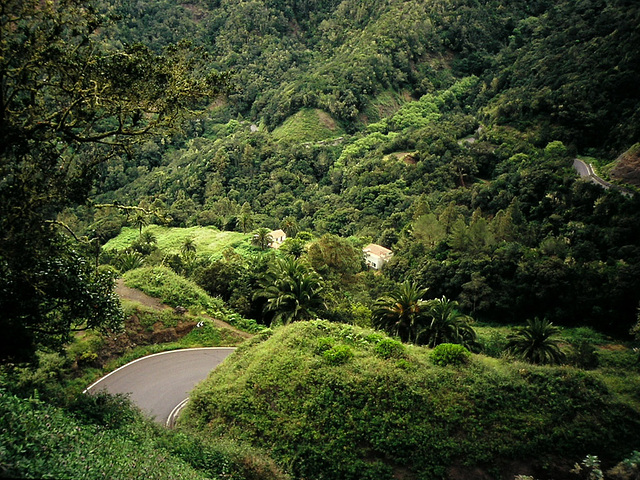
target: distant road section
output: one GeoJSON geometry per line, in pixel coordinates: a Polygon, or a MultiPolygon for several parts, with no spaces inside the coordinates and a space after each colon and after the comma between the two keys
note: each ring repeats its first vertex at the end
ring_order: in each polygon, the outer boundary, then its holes
{"type": "Polygon", "coordinates": [[[591,165],[575,157],[573,165],[576,170],[581,177],[588,177],[592,182],[600,185],[606,189],[613,187],[615,186],[599,177],[595,174],[591,165]]]}
{"type": "Polygon", "coordinates": [[[133,403],[157,422],[170,427],[188,398],[188,393],[236,349],[231,347],[209,347],[168,351],[143,357],[125,365],[98,380],[86,389],[84,393],[94,393],[102,390],[112,394],[129,394],[133,403]]]}
{"type": "Polygon", "coordinates": [[[631,192],[617,185],[612,184],[608,182],[596,175],[591,165],[575,157],[573,164],[574,169],[577,171],[580,176],[584,178],[588,178],[591,182],[595,183],[601,186],[605,189],[613,188],[621,191],[623,195],[627,196],[631,196],[633,194],[631,192]]]}

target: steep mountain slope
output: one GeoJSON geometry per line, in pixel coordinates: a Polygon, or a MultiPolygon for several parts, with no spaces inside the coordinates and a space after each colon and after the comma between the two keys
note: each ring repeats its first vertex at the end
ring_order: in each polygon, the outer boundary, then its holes
{"type": "Polygon", "coordinates": [[[230,97],[227,114],[238,113],[266,121],[271,129],[302,108],[321,108],[353,130],[362,121],[378,120],[360,116],[378,95],[388,89],[398,91],[407,90],[414,98],[449,84],[454,76],[474,74],[483,79],[485,95],[478,107],[492,98],[487,113],[493,121],[539,129],[547,141],[555,138],[582,147],[621,147],[638,136],[637,120],[640,91],[636,81],[640,63],[638,55],[640,8],[636,2],[592,0],[552,2],[544,0],[527,2],[452,0],[364,2],[360,0],[274,1],[255,0],[239,2],[227,1],[179,3],[166,0],[161,5],[118,1],[116,11],[123,16],[122,33],[125,41],[141,41],[158,47],[185,37],[209,50],[217,67],[235,72],[238,88],[230,97]]]}

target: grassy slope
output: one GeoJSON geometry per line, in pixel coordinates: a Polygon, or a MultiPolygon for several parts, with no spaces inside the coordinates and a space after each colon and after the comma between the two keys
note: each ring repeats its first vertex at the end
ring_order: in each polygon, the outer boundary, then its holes
{"type": "MultiPolygon", "coordinates": [[[[178,254],[185,239],[192,237],[196,246],[198,255],[209,256],[218,255],[228,247],[235,247],[242,243],[248,242],[249,236],[239,232],[221,231],[213,227],[172,228],[155,225],[151,225],[142,230],[151,233],[156,236],[158,248],[169,254],[178,254]]],[[[125,227],[119,235],[107,242],[104,246],[104,250],[124,249],[130,246],[139,236],[139,229],[131,227],[125,227]]]]}
{"type": "Polygon", "coordinates": [[[307,478],[387,478],[402,474],[404,478],[445,478],[448,472],[478,466],[494,478],[516,460],[524,460],[526,465],[553,465],[565,461],[570,466],[588,453],[618,461],[640,444],[640,415],[632,407],[622,403],[597,377],[573,368],[539,367],[473,355],[470,365],[461,368],[433,366],[428,348],[407,347],[404,357],[384,359],[375,353],[382,335],[354,327],[317,321],[300,323],[277,330],[269,340],[244,346],[195,390],[182,422],[189,428],[250,440],[255,445],[271,449],[277,461],[290,466],[295,476],[307,478]],[[342,354],[346,349],[354,355],[342,354]]]}
{"type": "Polygon", "coordinates": [[[337,137],[345,133],[344,131],[328,113],[318,109],[310,109],[306,108],[301,110],[287,119],[278,127],[273,132],[273,137],[278,140],[288,140],[294,142],[311,142],[324,140],[337,137]]]}
{"type": "Polygon", "coordinates": [[[253,333],[263,330],[264,326],[258,325],[253,319],[246,319],[229,309],[220,298],[214,298],[209,295],[192,281],[180,276],[167,267],[156,266],[154,267],[144,267],[126,272],[123,277],[127,286],[138,289],[151,296],[162,300],[162,302],[174,307],[181,306],[193,310],[197,314],[207,314],[224,321],[242,330],[253,333]]]}

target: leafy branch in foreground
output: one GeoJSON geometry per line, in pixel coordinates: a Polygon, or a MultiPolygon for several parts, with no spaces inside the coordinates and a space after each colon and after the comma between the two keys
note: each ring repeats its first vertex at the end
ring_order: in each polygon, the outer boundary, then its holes
{"type": "Polygon", "coordinates": [[[117,299],[109,295],[111,281],[73,266],[83,264],[81,253],[57,231],[57,216],[64,208],[86,202],[99,166],[113,157],[128,152],[136,143],[178,127],[185,116],[207,106],[207,102],[223,88],[226,77],[209,70],[206,55],[185,43],[168,48],[159,56],[139,44],[118,49],[101,32],[106,19],[97,13],[91,3],[72,0],[45,3],[35,0],[6,0],[0,10],[0,197],[0,306],[4,313],[0,325],[4,331],[0,361],[27,361],[39,345],[59,346],[66,339],[70,325],[99,323],[93,312],[102,303],[107,325],[114,319],[108,313],[117,311],[117,299]]]}

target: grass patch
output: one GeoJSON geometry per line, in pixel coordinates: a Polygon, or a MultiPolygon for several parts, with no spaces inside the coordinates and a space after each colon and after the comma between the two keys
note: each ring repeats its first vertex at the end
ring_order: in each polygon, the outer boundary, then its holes
{"type": "Polygon", "coordinates": [[[344,134],[342,127],[327,113],[318,109],[305,108],[286,119],[283,123],[272,132],[273,137],[278,140],[287,140],[295,143],[310,142],[315,142],[337,137],[344,134]]]}
{"type": "MultiPolygon", "coordinates": [[[[239,232],[221,231],[213,227],[192,227],[188,228],[168,227],[156,225],[151,225],[142,230],[154,235],[157,240],[157,247],[167,255],[180,254],[181,248],[185,240],[189,238],[193,239],[196,249],[196,255],[201,256],[215,258],[222,255],[222,252],[228,248],[234,248],[242,246],[248,247],[250,243],[250,236],[239,232]]],[[[123,250],[129,247],[139,236],[139,229],[131,227],[124,227],[119,235],[106,243],[103,248],[108,251],[114,249],[123,250]]]]}

